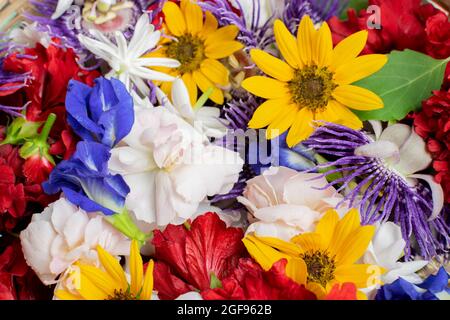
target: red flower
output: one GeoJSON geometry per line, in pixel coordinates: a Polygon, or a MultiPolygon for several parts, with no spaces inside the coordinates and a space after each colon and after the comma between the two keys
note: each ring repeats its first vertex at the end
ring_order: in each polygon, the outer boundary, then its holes
{"type": "Polygon", "coordinates": [[[38,154],[32,156],[25,160],[23,167],[23,171],[24,175],[28,181],[39,184],[47,180],[50,173],[53,170],[54,166],[49,160],[44,157],[42,157],[38,154]]]}
{"type": "Polygon", "coordinates": [[[297,283],[286,276],[285,271],[287,260],[283,259],[275,263],[270,270],[266,272],[255,262],[247,257],[239,260],[238,266],[230,276],[222,280],[221,288],[210,289],[202,292],[202,297],[207,300],[302,300],[315,300],[316,296],[302,285],[297,283]]]}
{"type": "Polygon", "coordinates": [[[423,102],[421,111],[414,115],[414,120],[415,130],[427,142],[427,147],[433,158],[433,167],[436,172],[435,180],[442,185],[446,202],[450,204],[450,153],[449,149],[450,145],[450,90],[448,91],[434,91],[433,96],[423,102]]]}
{"type": "Polygon", "coordinates": [[[394,50],[400,50],[409,49],[425,53],[435,58],[445,58],[450,56],[450,37],[449,32],[450,24],[443,13],[429,4],[421,4],[421,0],[369,0],[369,5],[375,5],[380,8],[381,22],[381,29],[369,28],[368,21],[372,16],[373,12],[368,12],[365,9],[360,11],[359,15],[352,9],[348,11],[348,21],[341,21],[336,17],[331,18],[328,22],[333,33],[333,39],[336,44],[351,34],[361,30],[368,30],[369,34],[368,41],[363,53],[388,53],[394,50]]]}
{"type": "Polygon", "coordinates": [[[155,287],[161,299],[173,299],[184,293],[193,290],[198,290],[202,291],[210,288],[211,277],[215,275],[219,280],[226,277],[234,268],[245,250],[241,240],[243,236],[243,230],[238,228],[227,228],[226,224],[221,220],[216,213],[208,212],[194,220],[188,228],[184,225],[177,226],[169,224],[164,231],[155,230],[152,242],[155,247],[156,262],[154,271],[155,287]]]}
{"type": "Polygon", "coordinates": [[[326,295],[325,300],[357,300],[357,289],[355,284],[353,283],[345,283],[341,284],[335,284],[332,288],[330,292],[326,295]]]}
{"type": "Polygon", "coordinates": [[[49,298],[51,293],[49,291],[39,280],[32,270],[27,265],[23,256],[22,250],[19,240],[13,240],[0,255],[0,300],[15,300],[13,299],[27,300],[49,298]]]}
{"type": "MultiPolygon", "coordinates": [[[[83,82],[89,85],[93,85],[94,79],[101,75],[96,71],[88,71],[81,68],[77,63],[77,57],[72,49],[65,49],[52,44],[47,49],[39,44],[34,48],[26,48],[24,54],[18,53],[11,54],[5,58],[3,65],[5,71],[17,73],[21,74],[26,73],[30,74],[29,80],[26,87],[5,97],[0,97],[0,103],[3,102],[7,105],[14,106],[22,106],[28,103],[26,114],[27,121],[45,121],[51,112],[57,115],[57,119],[49,137],[53,138],[52,145],[50,150],[52,154],[62,155],[66,159],[73,153],[76,143],[76,139],[71,129],[66,122],[65,100],[68,82],[73,79],[83,82]]],[[[59,43],[58,38],[52,41],[59,43]]]]}
{"type": "Polygon", "coordinates": [[[15,227],[19,220],[23,219],[26,214],[27,205],[29,202],[37,204],[44,207],[54,200],[54,198],[44,194],[40,184],[33,183],[31,184],[27,183],[23,170],[24,160],[20,158],[18,148],[8,144],[0,146],[0,231],[11,230],[15,227]]]}

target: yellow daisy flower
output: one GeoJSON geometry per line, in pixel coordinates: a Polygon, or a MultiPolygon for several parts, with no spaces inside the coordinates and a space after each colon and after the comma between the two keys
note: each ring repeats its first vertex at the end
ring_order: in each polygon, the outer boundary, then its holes
{"type": "MultiPolygon", "coordinates": [[[[147,55],[154,57],[166,57],[176,59],[181,63],[180,67],[173,69],[164,68],[163,72],[176,76],[181,76],[188,89],[192,105],[197,101],[197,87],[204,93],[210,88],[214,89],[209,97],[213,101],[218,104],[224,104],[224,95],[222,89],[229,85],[229,70],[218,60],[229,56],[243,48],[243,44],[234,40],[239,32],[238,26],[232,25],[218,28],[218,20],[207,10],[204,15],[199,5],[190,0],[181,0],[180,7],[173,2],[167,1],[162,9],[165,16],[165,28],[170,37],[163,38],[160,44],[160,49],[147,55]]],[[[170,94],[171,82],[165,82],[161,84],[161,88],[166,94],[170,94]]]]}
{"type": "Polygon", "coordinates": [[[272,139],[289,129],[287,137],[287,144],[292,147],[309,136],[313,131],[313,121],[320,120],[337,123],[359,130],[363,126],[359,118],[348,109],[365,110],[371,110],[383,108],[384,104],[380,97],[368,90],[351,84],[376,72],[382,68],[387,61],[387,55],[371,54],[358,57],[365,45],[368,35],[368,31],[360,31],[343,40],[333,50],[332,37],[328,24],[324,22],[319,30],[315,30],[313,23],[309,16],[305,16],[301,21],[298,30],[297,39],[291,34],[281,20],[276,20],[274,24],[274,31],[276,42],[285,62],[263,51],[255,49],[251,50],[251,58],[260,69],[272,78],[261,76],[256,76],[245,79],[242,84],[245,89],[255,95],[269,100],[259,106],[249,123],[249,127],[257,129],[268,126],[267,138],[272,139]]]}
{"type": "MultiPolygon", "coordinates": [[[[365,252],[375,232],[375,226],[361,226],[359,213],[356,209],[352,209],[340,220],[336,211],[330,209],[318,223],[315,232],[301,234],[292,238],[290,242],[270,237],[257,237],[251,234],[246,236],[243,241],[249,253],[261,266],[265,270],[269,270],[273,264],[283,258],[288,260],[286,274],[298,283],[303,284],[317,295],[319,299],[324,297],[336,283],[352,282],[359,288],[365,288],[380,283],[379,277],[384,271],[381,267],[373,265],[355,263],[365,252]]],[[[364,295],[360,292],[359,297],[364,299],[364,295]]]]}
{"type": "Polygon", "coordinates": [[[128,283],[127,277],[118,260],[98,245],[97,250],[100,262],[103,268],[98,268],[94,266],[80,263],[76,263],[74,270],[70,276],[74,289],[60,289],[55,291],[55,296],[62,300],[150,300],[152,295],[153,287],[153,272],[154,262],[150,260],[144,277],[142,258],[137,241],[133,240],[131,244],[130,253],[130,265],[131,283],[128,283]]]}

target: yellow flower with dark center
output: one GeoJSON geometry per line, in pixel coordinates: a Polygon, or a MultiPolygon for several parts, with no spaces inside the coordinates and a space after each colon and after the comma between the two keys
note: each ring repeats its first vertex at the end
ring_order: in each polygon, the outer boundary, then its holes
{"type": "Polygon", "coordinates": [[[125,273],[118,260],[98,245],[97,252],[102,268],[98,268],[94,266],[81,263],[76,263],[71,274],[69,276],[73,284],[71,289],[60,289],[55,291],[55,296],[62,300],[150,300],[152,295],[153,287],[153,272],[154,262],[150,260],[144,277],[143,266],[143,261],[139,251],[139,247],[137,241],[133,240],[131,244],[130,253],[130,274],[131,282],[129,283],[125,273]]]}
{"type": "Polygon", "coordinates": [[[263,72],[272,78],[261,76],[256,76],[245,79],[241,84],[245,89],[255,95],[269,100],[259,106],[249,123],[249,127],[257,129],[267,127],[267,138],[272,139],[289,129],[287,137],[287,144],[292,147],[309,136],[313,131],[313,121],[320,120],[341,124],[354,129],[362,129],[362,121],[347,108],[358,110],[371,110],[383,108],[384,104],[380,97],[368,90],[351,84],[368,76],[380,70],[387,62],[387,55],[374,54],[359,56],[366,43],[368,35],[368,31],[360,31],[343,40],[333,49],[331,32],[327,23],[323,23],[319,30],[315,29],[309,16],[305,16],[300,23],[296,39],[288,30],[281,20],[276,20],[274,24],[274,32],[277,45],[285,61],[279,59],[261,50],[253,49],[250,53],[253,61],[263,72]]]}
{"type": "MultiPolygon", "coordinates": [[[[341,220],[335,210],[329,210],[318,223],[315,232],[301,234],[292,238],[290,242],[270,237],[258,237],[252,234],[246,236],[243,241],[249,253],[261,266],[265,270],[269,270],[273,264],[283,258],[288,260],[286,274],[295,281],[301,284],[305,284],[307,288],[315,293],[319,299],[324,297],[336,283],[352,282],[359,288],[366,288],[380,283],[379,278],[384,271],[381,267],[375,265],[361,264],[355,264],[360,257],[364,254],[375,232],[375,226],[361,226],[359,212],[352,208],[341,220]]],[[[359,292],[359,298],[364,298],[363,294],[359,292]]]]}
{"type": "MultiPolygon", "coordinates": [[[[188,89],[192,105],[197,101],[197,87],[204,93],[210,88],[214,89],[209,97],[213,101],[218,104],[223,104],[224,100],[223,89],[229,86],[229,70],[218,60],[229,56],[243,48],[242,44],[235,39],[239,31],[238,27],[232,24],[218,29],[218,20],[207,10],[204,15],[199,5],[190,0],[181,0],[180,7],[173,2],[167,1],[162,9],[165,16],[165,29],[169,36],[160,41],[160,49],[146,55],[153,57],[166,57],[176,59],[182,64],[177,69],[160,69],[164,72],[174,76],[181,76],[188,89]]],[[[166,94],[170,94],[171,86],[170,82],[161,83],[161,88],[166,94]]]]}

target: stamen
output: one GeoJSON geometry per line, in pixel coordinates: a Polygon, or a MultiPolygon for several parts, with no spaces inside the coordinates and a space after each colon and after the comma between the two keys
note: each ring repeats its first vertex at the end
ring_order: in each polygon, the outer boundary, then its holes
{"type": "Polygon", "coordinates": [[[319,112],[324,110],[332,98],[332,93],[336,86],[333,81],[333,73],[326,68],[319,68],[315,66],[309,66],[296,70],[293,79],[287,84],[292,96],[293,102],[302,107],[305,107],[314,112],[319,112]]]}
{"type": "Polygon", "coordinates": [[[124,292],[123,290],[119,290],[115,289],[114,291],[114,295],[108,297],[106,300],[138,300],[138,298],[136,296],[132,295],[130,291],[128,290],[124,292]]]}
{"type": "Polygon", "coordinates": [[[178,37],[177,41],[173,41],[165,45],[166,49],[166,55],[170,58],[178,60],[181,64],[178,69],[181,73],[185,73],[194,71],[199,69],[201,62],[205,59],[204,50],[204,42],[198,37],[188,34],[178,37]]]}
{"type": "Polygon", "coordinates": [[[318,251],[309,251],[304,253],[299,256],[304,260],[307,267],[308,274],[307,278],[308,282],[313,282],[318,283],[324,287],[325,287],[328,282],[334,279],[334,274],[336,267],[334,257],[330,257],[329,253],[326,251],[316,250],[318,251]]]}

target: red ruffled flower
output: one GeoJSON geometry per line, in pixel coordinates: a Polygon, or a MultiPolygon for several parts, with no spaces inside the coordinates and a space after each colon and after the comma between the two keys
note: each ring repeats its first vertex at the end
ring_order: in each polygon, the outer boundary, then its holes
{"type": "Polygon", "coordinates": [[[375,53],[388,53],[394,50],[400,50],[409,49],[425,53],[435,58],[441,59],[450,56],[450,23],[444,13],[435,8],[430,4],[421,4],[421,0],[369,0],[369,5],[375,5],[380,8],[381,20],[381,29],[369,29],[368,25],[368,21],[372,16],[372,12],[368,13],[365,9],[360,11],[358,15],[352,8],[348,12],[348,21],[340,21],[336,16],[330,19],[329,24],[333,34],[333,40],[335,44],[352,34],[361,30],[368,30],[369,34],[368,41],[363,52],[364,54],[375,53]]]}
{"type": "Polygon", "coordinates": [[[450,203],[450,118],[450,90],[448,91],[434,91],[433,96],[423,102],[421,111],[415,114],[414,119],[415,130],[427,142],[427,147],[433,158],[433,167],[436,172],[435,180],[442,185],[446,202],[450,203]]]}
{"type": "MultiPolygon", "coordinates": [[[[27,120],[32,121],[45,121],[51,112],[57,115],[57,119],[50,136],[53,139],[50,153],[56,155],[60,155],[67,159],[74,152],[77,140],[66,121],[65,99],[69,80],[74,79],[80,81],[89,85],[93,85],[94,79],[101,75],[96,71],[88,71],[81,68],[77,63],[77,57],[72,49],[65,49],[51,44],[47,49],[39,44],[34,48],[26,48],[24,54],[20,53],[14,53],[6,57],[3,64],[3,70],[20,74],[29,73],[29,80],[27,86],[8,96],[4,97],[0,97],[0,102],[6,102],[6,105],[15,106],[22,106],[28,103],[26,113],[27,120]]],[[[58,38],[52,41],[59,43],[58,38]]]]}
{"type": "Polygon", "coordinates": [[[206,300],[301,300],[316,300],[316,296],[302,285],[299,284],[286,276],[285,271],[287,260],[283,259],[273,264],[272,268],[266,272],[254,261],[248,258],[244,258],[239,261],[238,266],[230,276],[222,280],[222,284],[220,288],[210,289],[202,292],[202,297],[206,300]]]}
{"type": "Polygon", "coordinates": [[[161,299],[175,299],[181,294],[194,290],[204,291],[210,288],[211,278],[216,277],[220,280],[226,278],[235,267],[245,251],[242,241],[243,235],[243,230],[238,228],[228,228],[216,213],[208,212],[194,220],[190,226],[182,225],[168,225],[164,231],[155,230],[152,242],[155,247],[154,285],[161,299]]]}
{"type": "Polygon", "coordinates": [[[55,197],[46,195],[43,191],[40,184],[33,183],[28,185],[24,172],[24,160],[20,158],[18,148],[7,144],[0,146],[0,231],[9,231],[13,229],[21,219],[28,215],[26,211],[28,203],[33,204],[37,204],[41,207],[44,207],[54,200],[55,197]]]}
{"type": "Polygon", "coordinates": [[[0,300],[13,300],[17,299],[24,300],[47,299],[51,298],[51,291],[42,284],[34,273],[27,265],[23,256],[20,241],[15,240],[2,251],[0,247],[0,300]]]}

